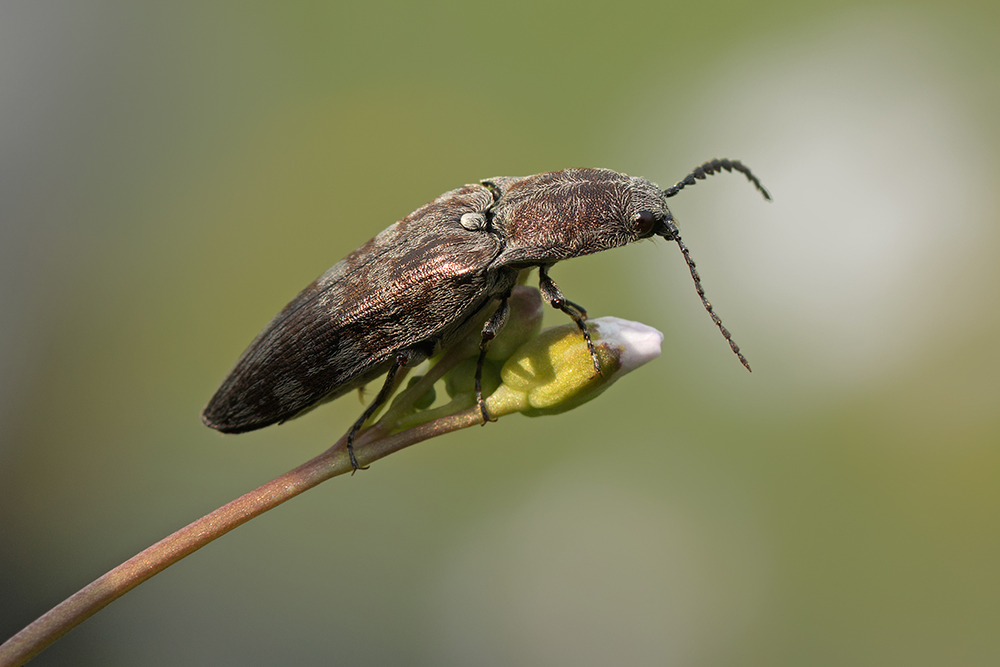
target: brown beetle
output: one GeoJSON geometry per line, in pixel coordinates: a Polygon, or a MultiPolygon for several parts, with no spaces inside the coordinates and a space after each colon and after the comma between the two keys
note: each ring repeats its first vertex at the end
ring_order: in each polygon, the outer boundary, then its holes
{"type": "Polygon", "coordinates": [[[478,383],[488,342],[503,328],[508,313],[507,300],[521,270],[538,266],[540,290],[547,303],[571,316],[586,337],[597,372],[600,366],[584,322],[586,311],[564,297],[547,272],[555,262],[613,248],[656,235],[678,242],[705,308],[745,367],[750,367],[706,298],[693,262],[665,201],[686,186],[721,170],[742,172],[769,201],[770,196],[750,170],[738,161],[722,159],[705,163],[666,191],[646,180],[604,169],[572,169],[523,177],[497,177],[445,193],[380,233],[320,276],[281,311],[248,347],[202,413],[203,423],[225,433],[241,433],[284,421],[386,375],[382,390],[351,429],[347,443],[352,464],[358,468],[351,443],[364,422],[389,398],[398,369],[419,363],[463,337],[484,318],[487,309],[500,302],[483,328],[477,376],[477,396],[484,421],[489,419],[478,383]]]}

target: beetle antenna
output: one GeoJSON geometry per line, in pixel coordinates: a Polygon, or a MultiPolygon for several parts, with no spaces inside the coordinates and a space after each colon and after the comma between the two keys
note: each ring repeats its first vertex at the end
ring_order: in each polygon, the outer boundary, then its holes
{"type": "Polygon", "coordinates": [[[737,160],[724,159],[711,160],[696,168],[687,176],[673,186],[664,190],[664,196],[668,198],[675,195],[686,186],[694,185],[697,180],[703,180],[709,175],[720,173],[723,169],[729,172],[734,170],[744,174],[768,202],[772,200],[770,195],[750,169],[737,160]]]}
{"type": "Polygon", "coordinates": [[[723,324],[720,317],[714,310],[712,304],[708,301],[694,262],[688,249],[681,239],[678,228],[671,213],[667,210],[667,218],[665,222],[667,232],[664,237],[677,243],[687,264],[695,285],[696,290],[705,308],[733,351],[747,370],[751,371],[750,366],[729,332],[723,324]]]}

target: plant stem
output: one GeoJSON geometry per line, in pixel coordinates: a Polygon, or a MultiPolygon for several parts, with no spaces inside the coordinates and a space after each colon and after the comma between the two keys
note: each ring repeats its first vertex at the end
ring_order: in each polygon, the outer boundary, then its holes
{"type": "MultiPolygon", "coordinates": [[[[0,646],[0,667],[13,667],[23,665],[63,635],[98,611],[151,577],[240,525],[330,478],[353,471],[345,447],[346,434],[333,446],[318,456],[193,522],[153,545],[97,579],[43,615],[0,646]]],[[[381,422],[359,434],[353,446],[359,462],[365,465],[418,442],[482,422],[477,408],[448,416],[390,435],[381,422]]]]}
{"type": "MultiPolygon", "coordinates": [[[[347,451],[345,435],[322,454],[195,521],[153,545],[94,581],[43,615],[0,646],[0,667],[16,667],[24,664],[73,628],[138,585],[231,530],[330,478],[353,471],[347,451]]],[[[423,417],[428,421],[414,425],[413,404],[438,380],[465,358],[477,352],[481,339],[479,329],[492,312],[488,308],[473,325],[468,336],[449,348],[419,381],[399,394],[376,424],[360,432],[352,444],[357,460],[363,467],[394,452],[433,437],[483,422],[478,405],[434,420],[432,411],[423,417]]],[[[460,401],[453,401],[452,408],[463,408],[460,401]]]]}

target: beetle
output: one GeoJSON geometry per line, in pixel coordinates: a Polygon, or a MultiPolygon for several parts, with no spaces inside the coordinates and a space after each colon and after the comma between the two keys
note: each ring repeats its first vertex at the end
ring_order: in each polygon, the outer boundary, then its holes
{"type": "Polygon", "coordinates": [[[205,425],[225,433],[246,432],[288,420],[386,375],[382,389],[349,431],[347,447],[353,468],[359,468],[351,443],[363,424],[391,395],[398,370],[416,365],[471,333],[484,319],[476,377],[477,400],[485,423],[489,419],[479,382],[488,344],[504,326],[508,313],[507,300],[522,269],[539,268],[539,289],[545,301],[574,320],[585,338],[597,373],[601,367],[585,324],[586,310],[566,298],[548,273],[553,263],[602,251],[656,235],[678,243],[704,307],[745,368],[751,368],[707,299],[693,261],[665,201],[686,187],[722,170],[742,172],[767,201],[771,197],[754,174],[738,160],[716,159],[703,164],[665,191],[650,181],[605,169],[570,169],[522,177],[495,177],[447,192],[398,221],[341,260],[298,294],[250,344],[201,414],[205,425]]]}

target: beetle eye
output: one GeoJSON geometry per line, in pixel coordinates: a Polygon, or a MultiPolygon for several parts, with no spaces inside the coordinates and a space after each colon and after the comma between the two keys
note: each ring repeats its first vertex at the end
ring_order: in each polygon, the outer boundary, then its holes
{"type": "Polygon", "coordinates": [[[655,214],[651,211],[647,210],[642,210],[635,215],[634,220],[638,236],[645,237],[651,233],[656,222],[655,214]]]}

